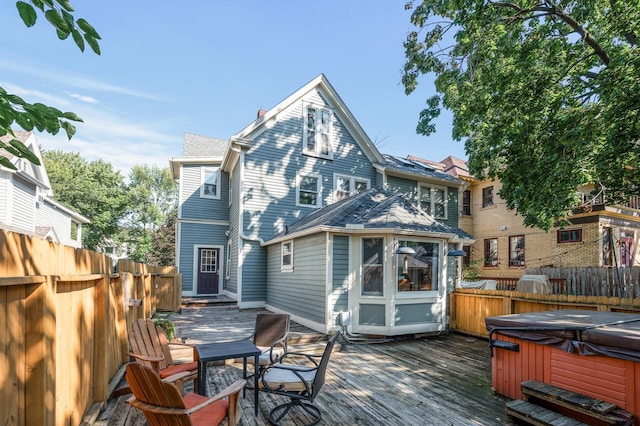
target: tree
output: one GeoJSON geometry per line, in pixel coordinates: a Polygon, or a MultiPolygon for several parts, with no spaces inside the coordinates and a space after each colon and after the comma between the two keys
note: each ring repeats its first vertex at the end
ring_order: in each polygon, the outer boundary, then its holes
{"type": "MultiPolygon", "coordinates": [[[[0,137],[8,134],[14,137],[7,143],[0,141],[0,147],[15,156],[25,158],[35,164],[39,164],[39,160],[15,136],[12,129],[12,125],[17,125],[28,131],[35,129],[55,135],[62,129],[70,140],[76,130],[72,122],[82,122],[82,119],[72,112],[63,112],[56,108],[39,103],[28,103],[19,96],[9,93],[0,86],[0,137]]],[[[84,51],[86,42],[97,55],[101,54],[98,41],[100,37],[94,28],[85,20],[81,18],[76,20],[72,13],[74,9],[68,0],[29,0],[29,2],[19,1],[16,4],[20,17],[27,27],[35,25],[39,13],[43,14],[46,19],[55,29],[58,37],[63,40],[71,36],[80,50],[84,51]]],[[[16,168],[5,155],[0,154],[0,165],[13,169],[16,168]]]]}
{"type": "Polygon", "coordinates": [[[154,240],[161,238],[156,235],[162,225],[166,225],[167,219],[171,212],[177,210],[177,202],[178,190],[177,185],[173,180],[168,168],[160,168],[156,166],[136,165],[132,169],[129,175],[128,193],[131,201],[128,215],[123,231],[127,241],[134,248],[130,256],[134,260],[148,263],[151,257],[155,257],[156,248],[154,240]]]}
{"type": "Polygon", "coordinates": [[[433,122],[442,106],[453,111],[453,139],[464,140],[471,174],[479,178],[499,178],[503,186],[499,194],[508,207],[523,216],[525,225],[549,229],[566,216],[580,201],[578,187],[593,183],[611,202],[627,201],[629,196],[640,195],[640,57],[638,47],[638,32],[640,28],[640,9],[637,2],[614,0],[526,0],[510,1],[466,0],[424,0],[420,4],[408,3],[406,9],[414,8],[410,19],[417,29],[409,34],[405,43],[406,62],[404,68],[403,83],[407,95],[415,90],[422,74],[434,74],[437,95],[427,100],[427,108],[421,112],[417,132],[428,135],[435,130],[433,122]]]}
{"type": "Polygon", "coordinates": [[[118,239],[119,223],[126,214],[130,203],[125,182],[119,171],[114,171],[111,164],[100,160],[88,162],[77,153],[66,153],[59,150],[43,151],[43,157],[55,198],[59,201],[75,209],[92,221],[85,228],[82,239],[85,247],[95,250],[103,243],[111,239],[118,239]]]}
{"type": "Polygon", "coordinates": [[[175,241],[177,221],[177,208],[174,208],[167,216],[164,223],[158,228],[151,232],[151,249],[147,256],[146,261],[149,265],[166,266],[171,266],[175,265],[175,241]]]}

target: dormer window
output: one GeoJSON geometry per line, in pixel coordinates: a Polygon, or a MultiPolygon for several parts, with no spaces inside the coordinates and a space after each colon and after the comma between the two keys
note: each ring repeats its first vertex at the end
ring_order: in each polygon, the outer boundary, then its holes
{"type": "Polygon", "coordinates": [[[313,106],[306,106],[305,110],[303,144],[303,153],[309,155],[330,159],[334,158],[331,146],[332,118],[333,113],[329,110],[313,106]]]}
{"type": "Polygon", "coordinates": [[[428,214],[433,216],[438,219],[447,219],[447,196],[446,198],[447,191],[445,187],[425,186],[421,185],[419,197],[420,201],[420,207],[428,214]]]}
{"type": "Polygon", "coordinates": [[[370,180],[353,176],[334,174],[334,186],[335,190],[334,195],[334,202],[338,201],[363,192],[370,188],[370,180]]]}

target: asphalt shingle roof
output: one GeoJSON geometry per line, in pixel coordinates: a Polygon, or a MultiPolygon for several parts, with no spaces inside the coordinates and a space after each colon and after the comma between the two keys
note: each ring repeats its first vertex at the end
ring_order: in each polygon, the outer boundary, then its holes
{"type": "Polygon", "coordinates": [[[414,204],[403,195],[374,188],[317,210],[288,226],[286,230],[272,237],[272,239],[322,226],[329,227],[344,228],[348,225],[362,227],[366,229],[395,229],[407,231],[454,234],[462,238],[474,239],[473,237],[461,229],[448,226],[437,221],[414,204]]]}
{"type": "Polygon", "coordinates": [[[457,177],[453,176],[431,167],[423,162],[414,161],[386,154],[382,154],[385,160],[385,168],[388,170],[394,170],[400,172],[407,173],[430,178],[450,182],[460,186],[461,182],[457,177]]]}
{"type": "Polygon", "coordinates": [[[185,133],[183,143],[183,155],[186,157],[210,157],[223,156],[226,150],[228,143],[228,141],[220,139],[203,136],[189,133],[185,133]]]}

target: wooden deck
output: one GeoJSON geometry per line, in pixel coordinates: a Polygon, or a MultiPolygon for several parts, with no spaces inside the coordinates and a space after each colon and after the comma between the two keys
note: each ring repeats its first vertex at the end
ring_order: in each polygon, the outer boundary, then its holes
{"type": "MultiPolygon", "coordinates": [[[[492,392],[489,350],[487,340],[453,334],[372,344],[350,344],[343,341],[336,346],[330,360],[324,387],[315,402],[323,412],[323,424],[332,425],[494,425],[510,424],[505,413],[505,399],[492,392]]],[[[187,338],[188,344],[240,339],[251,335],[257,310],[240,310],[234,306],[218,307],[187,307],[179,314],[171,314],[170,318],[176,324],[178,336],[187,338]]],[[[146,424],[141,413],[127,405],[124,396],[111,400],[95,421],[94,425],[135,426],[146,424]]],[[[259,399],[259,416],[254,416],[253,392],[247,392],[246,397],[240,399],[241,425],[269,425],[267,415],[271,408],[285,401],[282,397],[261,393],[259,399]]],[[[242,375],[242,364],[209,364],[208,395],[214,394],[242,375]]],[[[291,342],[293,350],[307,352],[321,352],[324,346],[323,336],[293,322],[290,329],[294,335],[291,342]]],[[[303,424],[305,420],[304,414],[297,414],[284,421],[283,425],[303,424]]]]}

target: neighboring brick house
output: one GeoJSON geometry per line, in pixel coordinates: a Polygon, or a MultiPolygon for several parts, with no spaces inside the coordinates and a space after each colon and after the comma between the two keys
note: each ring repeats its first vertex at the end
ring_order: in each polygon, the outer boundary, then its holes
{"type": "Polygon", "coordinates": [[[295,321],[322,332],[336,328],[341,318],[350,317],[352,331],[388,335],[442,331],[447,329],[447,293],[453,286],[455,259],[445,256],[450,250],[472,244],[473,237],[459,228],[459,195],[464,182],[428,165],[380,153],[324,75],[320,75],[268,111],[259,110],[257,119],[227,141],[185,133],[183,155],[170,160],[172,174],[179,182],[179,203],[176,248],[177,265],[183,278],[183,296],[198,296],[224,294],[236,299],[240,308],[264,307],[273,311],[290,313],[295,321]],[[395,254],[402,245],[413,248],[414,254],[395,254]]]}
{"type": "MultiPolygon", "coordinates": [[[[31,132],[21,131],[15,131],[16,139],[20,140],[40,160],[40,165],[36,165],[23,158],[16,157],[4,150],[0,150],[16,168],[15,170],[0,166],[0,228],[37,237],[78,248],[81,247],[82,225],[90,222],[87,218],[55,200],[54,196],[35,135],[31,132]]],[[[0,138],[3,142],[7,142],[13,138],[7,135],[0,138]]]]}
{"type": "Polygon", "coordinates": [[[466,181],[469,185],[463,192],[461,228],[473,235],[476,240],[465,263],[476,262],[481,277],[521,277],[526,269],[546,266],[561,267],[582,267],[637,266],[640,258],[639,244],[640,236],[640,197],[623,206],[606,204],[601,198],[590,198],[591,187],[582,188],[584,207],[575,210],[569,218],[571,224],[562,229],[554,228],[547,232],[541,229],[525,227],[521,217],[516,215],[515,211],[507,209],[503,200],[497,195],[501,188],[500,181],[479,181],[470,177],[464,161],[450,156],[441,162],[443,171],[466,181]]]}

